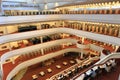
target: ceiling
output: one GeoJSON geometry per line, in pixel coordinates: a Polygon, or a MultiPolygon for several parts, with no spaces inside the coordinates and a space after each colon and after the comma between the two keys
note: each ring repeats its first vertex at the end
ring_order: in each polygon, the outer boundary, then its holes
{"type": "Polygon", "coordinates": [[[67,6],[74,5],[80,5],[85,4],[98,3],[106,2],[115,1],[120,1],[118,0],[1,0],[4,2],[8,2],[9,5],[9,2],[22,3],[33,4],[37,4],[42,8],[40,9],[45,9],[46,4],[48,8],[46,9],[51,9],[59,7],[67,6]]]}
{"type": "Polygon", "coordinates": [[[49,3],[62,2],[81,2],[82,1],[82,2],[86,0],[2,0],[3,1],[7,2],[5,1],[10,2],[21,2],[34,3],[40,4],[49,3]]]}
{"type": "MultiPolygon", "coordinates": [[[[42,10],[43,8],[44,10],[45,5],[47,5],[47,9],[51,9],[57,7],[70,4],[74,4],[80,2],[78,3],[83,2],[87,0],[2,0],[2,2],[6,2],[9,4],[10,3],[14,3],[12,4],[17,3],[23,3],[32,4],[36,4],[40,6],[42,10]]],[[[5,3],[3,3],[3,4],[4,4],[5,3]]]]}

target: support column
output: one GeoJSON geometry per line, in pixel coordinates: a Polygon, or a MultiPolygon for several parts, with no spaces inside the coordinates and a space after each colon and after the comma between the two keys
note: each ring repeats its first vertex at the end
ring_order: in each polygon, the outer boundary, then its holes
{"type": "Polygon", "coordinates": [[[82,43],[84,43],[84,39],[86,38],[82,37],[82,43]]]}
{"type": "Polygon", "coordinates": [[[83,59],[83,54],[85,53],[81,52],[81,59],[83,59]]]}
{"type": "Polygon", "coordinates": [[[62,47],[63,48],[65,48],[65,44],[63,42],[62,47]]]}
{"type": "Polygon", "coordinates": [[[88,13],[86,12],[87,10],[86,11],[86,6],[84,6],[83,11],[84,9],[84,14],[88,13]]]}
{"type": "MultiPolygon", "coordinates": [[[[43,37],[41,35],[40,40],[42,44],[43,42],[43,37]]],[[[41,49],[41,54],[44,55],[44,51],[45,50],[41,49]]]]}
{"type": "Polygon", "coordinates": [[[43,42],[43,37],[41,35],[40,40],[42,44],[43,42]]]}
{"type": "Polygon", "coordinates": [[[44,55],[44,51],[45,50],[41,49],[41,54],[44,55]]]}
{"type": "Polygon", "coordinates": [[[47,10],[48,8],[47,4],[45,2],[44,7],[44,9],[47,10]]]}
{"type": "Polygon", "coordinates": [[[109,3],[110,7],[110,13],[108,14],[112,14],[112,3],[109,3]]]}
{"type": "Polygon", "coordinates": [[[85,23],[83,23],[82,28],[85,32],[86,26],[85,28],[85,23]]]}
{"type": "Polygon", "coordinates": [[[62,27],[65,27],[64,21],[62,21],[62,27]]]}

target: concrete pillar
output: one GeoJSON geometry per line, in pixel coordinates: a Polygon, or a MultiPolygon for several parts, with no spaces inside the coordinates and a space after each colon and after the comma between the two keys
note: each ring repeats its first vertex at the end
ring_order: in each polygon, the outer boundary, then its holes
{"type": "Polygon", "coordinates": [[[84,31],[86,29],[85,24],[86,23],[83,23],[82,28],[84,31]]]}
{"type": "Polygon", "coordinates": [[[41,49],[41,54],[44,55],[44,51],[45,50],[41,49]]]}
{"type": "Polygon", "coordinates": [[[65,34],[64,33],[61,34],[63,39],[64,37],[65,39],[65,34]]]}
{"type": "Polygon", "coordinates": [[[81,59],[83,59],[83,54],[85,53],[81,52],[81,59]]]}
{"type": "Polygon", "coordinates": [[[84,39],[86,38],[82,37],[82,43],[84,43],[84,39]]]}
{"type": "Polygon", "coordinates": [[[86,6],[82,9],[84,10],[84,14],[86,14],[87,9],[86,11],[86,6]]]}
{"type": "MultiPolygon", "coordinates": [[[[40,40],[42,44],[43,42],[43,37],[40,37],[40,40]]],[[[42,48],[41,50],[41,54],[44,55],[44,52],[42,48]]]]}
{"type": "Polygon", "coordinates": [[[47,10],[48,8],[47,4],[45,2],[44,7],[44,9],[47,10]]]}
{"type": "Polygon", "coordinates": [[[12,64],[15,64],[14,57],[11,58],[12,64]]]}

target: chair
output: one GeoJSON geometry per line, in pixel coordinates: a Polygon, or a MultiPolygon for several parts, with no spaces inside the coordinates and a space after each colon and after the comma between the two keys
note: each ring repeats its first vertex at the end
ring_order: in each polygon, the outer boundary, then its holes
{"type": "Polygon", "coordinates": [[[63,65],[67,66],[65,65],[69,64],[67,62],[63,62],[63,65]]]}
{"type": "Polygon", "coordinates": [[[51,67],[50,69],[49,67],[47,70],[48,73],[51,73],[52,71],[51,67]]]}
{"type": "Polygon", "coordinates": [[[35,74],[33,76],[32,74],[32,79],[35,80],[39,77],[35,74]]]}
{"type": "Polygon", "coordinates": [[[60,65],[56,65],[56,68],[60,69],[62,67],[60,65]]]}
{"type": "Polygon", "coordinates": [[[45,74],[45,72],[41,71],[40,70],[39,75],[44,76],[45,74]]]}

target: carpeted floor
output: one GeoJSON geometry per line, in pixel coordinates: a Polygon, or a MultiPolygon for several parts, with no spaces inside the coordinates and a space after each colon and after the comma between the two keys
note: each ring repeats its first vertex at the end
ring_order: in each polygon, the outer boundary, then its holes
{"type": "Polygon", "coordinates": [[[36,74],[37,76],[38,74],[38,79],[36,80],[47,80],[45,79],[49,78],[55,74],[59,73],[59,72],[64,70],[69,67],[73,65],[73,64],[70,63],[70,60],[74,60],[70,58],[72,57],[60,57],[62,56],[58,57],[56,61],[52,64],[48,66],[38,66],[34,68],[30,68],[29,66],[30,70],[29,68],[26,73],[22,79],[23,80],[32,80],[32,75],[36,74]],[[45,75],[44,76],[40,76],[39,73],[40,71],[44,71],[45,73],[45,75]],[[47,70],[49,68],[53,69],[52,70],[52,73],[48,73],[47,70]],[[60,65],[61,67],[61,69],[56,68],[56,65],[60,65]],[[64,61],[68,63],[66,66],[64,65],[63,64],[64,61]]]}

